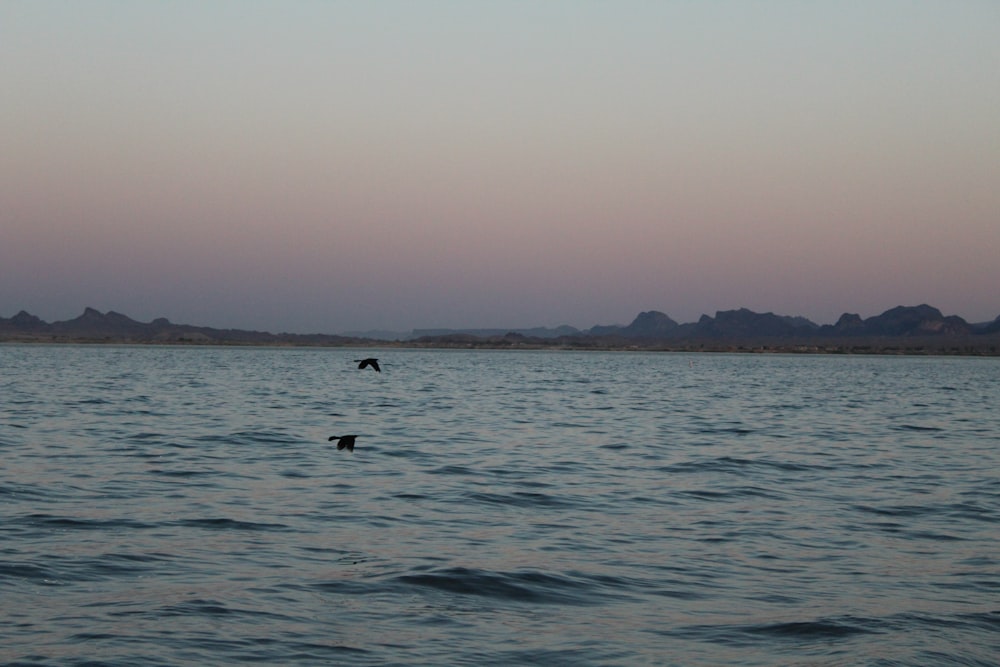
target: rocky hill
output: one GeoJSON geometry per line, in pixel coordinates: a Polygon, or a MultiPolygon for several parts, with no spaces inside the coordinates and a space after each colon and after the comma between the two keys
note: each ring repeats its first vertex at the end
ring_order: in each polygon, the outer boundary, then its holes
{"type": "Polygon", "coordinates": [[[641,312],[628,326],[598,326],[587,331],[591,335],[632,339],[680,340],[687,339],[735,340],[751,340],[765,338],[796,338],[934,336],[957,336],[986,334],[1000,330],[1000,318],[987,325],[971,325],[959,316],[945,316],[936,308],[924,304],[917,306],[898,306],[879,315],[864,319],[855,314],[844,313],[834,325],[818,325],[804,317],[777,315],[771,312],[759,313],[743,308],[735,310],[717,311],[714,317],[705,314],[695,323],[678,324],[660,311],[641,312]]]}

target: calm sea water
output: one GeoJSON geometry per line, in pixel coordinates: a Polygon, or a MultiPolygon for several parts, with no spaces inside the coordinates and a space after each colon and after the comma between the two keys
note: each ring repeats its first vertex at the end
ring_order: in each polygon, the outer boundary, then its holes
{"type": "Polygon", "coordinates": [[[1000,359],[380,350],[383,372],[357,371],[352,361],[372,350],[7,345],[0,355],[0,663],[30,665],[495,665],[997,665],[1000,650],[1000,359]],[[355,452],[337,451],[326,438],[346,433],[359,434],[355,452]]]}

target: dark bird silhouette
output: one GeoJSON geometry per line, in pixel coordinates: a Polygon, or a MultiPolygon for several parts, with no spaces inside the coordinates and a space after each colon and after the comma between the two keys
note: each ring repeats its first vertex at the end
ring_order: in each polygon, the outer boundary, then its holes
{"type": "Polygon", "coordinates": [[[328,440],[331,441],[338,440],[337,447],[338,451],[346,448],[349,452],[353,452],[357,435],[344,435],[342,436],[330,436],[328,440]]]}
{"type": "Polygon", "coordinates": [[[380,369],[377,358],[367,358],[365,359],[355,360],[356,362],[360,362],[358,368],[360,369],[364,369],[370,365],[376,372],[380,372],[380,369]]]}

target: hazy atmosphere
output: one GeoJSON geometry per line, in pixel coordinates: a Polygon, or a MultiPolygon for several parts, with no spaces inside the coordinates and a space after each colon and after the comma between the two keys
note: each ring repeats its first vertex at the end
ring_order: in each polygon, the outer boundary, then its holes
{"type": "Polygon", "coordinates": [[[928,303],[973,322],[1000,315],[1000,4],[992,0],[960,2],[623,2],[5,2],[0,12],[0,317],[25,309],[47,321],[74,318],[88,305],[145,321],[161,315],[179,323],[306,333],[425,327],[588,326],[630,321],[640,310],[659,309],[681,322],[737,306],[830,322],[845,310],[869,316],[897,305],[928,303]]]}

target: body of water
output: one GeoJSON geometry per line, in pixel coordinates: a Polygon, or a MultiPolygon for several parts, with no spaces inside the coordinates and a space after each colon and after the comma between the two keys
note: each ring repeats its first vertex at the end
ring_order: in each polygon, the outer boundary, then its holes
{"type": "Polygon", "coordinates": [[[857,665],[997,665],[1000,658],[1000,363],[998,359],[766,355],[3,345],[0,359],[0,663],[27,665],[857,665]],[[358,434],[355,452],[337,451],[329,435],[358,434]],[[352,359],[378,355],[383,372],[358,371],[352,359]]]}

